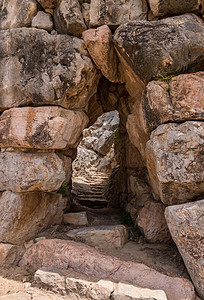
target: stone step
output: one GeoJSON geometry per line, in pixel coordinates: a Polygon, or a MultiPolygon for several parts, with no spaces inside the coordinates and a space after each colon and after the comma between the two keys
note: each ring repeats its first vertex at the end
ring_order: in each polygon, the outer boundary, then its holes
{"type": "Polygon", "coordinates": [[[78,199],[78,201],[81,205],[93,208],[107,207],[108,203],[108,201],[104,199],[90,199],[84,198],[86,199],[78,199]]]}
{"type": "Polygon", "coordinates": [[[93,201],[91,202],[97,201],[108,202],[104,197],[100,197],[88,196],[90,197],[86,196],[81,195],[81,196],[78,197],[77,195],[77,199],[80,201],[93,201]]]}
{"type": "Polygon", "coordinates": [[[91,246],[102,248],[120,248],[124,246],[128,239],[128,232],[127,228],[123,225],[112,225],[106,226],[108,225],[104,226],[95,226],[83,227],[78,229],[74,229],[67,232],[66,235],[73,240],[82,242],[91,246]]]}
{"type": "Polygon", "coordinates": [[[78,194],[77,197],[80,201],[81,198],[82,200],[85,199],[104,199],[104,196],[101,194],[98,195],[94,193],[93,194],[89,193],[91,194],[78,194]]]}
{"type": "Polygon", "coordinates": [[[103,190],[105,189],[90,189],[92,190],[83,191],[79,191],[78,195],[82,194],[85,195],[93,194],[98,195],[96,194],[101,195],[103,194],[103,190]]]}
{"type": "Polygon", "coordinates": [[[108,179],[104,178],[104,179],[99,178],[95,178],[94,180],[94,178],[84,179],[85,178],[76,180],[76,178],[72,180],[75,182],[86,183],[88,184],[89,183],[95,184],[100,183],[98,184],[103,183],[107,183],[108,179]]]}

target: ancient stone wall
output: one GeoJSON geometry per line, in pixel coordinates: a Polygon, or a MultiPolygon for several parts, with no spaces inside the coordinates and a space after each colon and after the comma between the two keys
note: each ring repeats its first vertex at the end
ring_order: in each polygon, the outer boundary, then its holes
{"type": "MultiPolygon", "coordinates": [[[[118,110],[120,117],[121,139],[121,160],[119,176],[119,199],[116,205],[125,207],[130,213],[149,241],[166,241],[169,235],[164,217],[164,208],[168,206],[167,221],[171,224],[171,206],[201,199],[204,193],[204,122],[204,29],[202,17],[204,5],[202,0],[187,1],[133,0],[104,1],[100,0],[83,1],[79,0],[0,0],[0,148],[0,188],[1,194],[0,203],[3,208],[0,212],[0,242],[19,245],[38,231],[52,224],[60,223],[67,199],[57,192],[63,185],[69,185],[72,173],[71,166],[83,129],[92,124],[103,112],[118,110]],[[152,228],[157,229],[150,235],[152,228]]],[[[204,297],[204,279],[201,272],[198,279],[191,270],[190,273],[201,296],[204,297]]],[[[195,239],[204,238],[203,230],[200,230],[195,239]]],[[[171,228],[172,235],[176,243],[175,231],[171,228]]],[[[189,256],[186,263],[188,269],[189,256]]]]}

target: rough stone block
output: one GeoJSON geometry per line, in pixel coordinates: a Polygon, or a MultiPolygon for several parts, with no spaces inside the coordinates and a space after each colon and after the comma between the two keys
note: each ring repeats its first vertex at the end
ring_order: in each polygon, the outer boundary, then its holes
{"type": "Polygon", "coordinates": [[[62,149],[70,147],[74,147],[79,140],[83,130],[88,122],[88,118],[85,113],[78,111],[72,111],[64,109],[60,107],[47,106],[45,107],[37,107],[13,108],[5,111],[0,117],[0,147],[17,147],[26,148],[49,149],[62,149]]]}
{"type": "Polygon", "coordinates": [[[143,20],[147,19],[147,8],[146,1],[140,0],[125,0],[127,1],[119,0],[92,0],[90,6],[90,27],[97,27],[102,25],[106,25],[115,27],[128,22],[133,21],[139,20],[143,20]]]}
{"type": "Polygon", "coordinates": [[[156,130],[152,132],[150,140],[147,144],[146,154],[147,156],[147,166],[150,177],[151,186],[152,186],[155,198],[160,200],[166,205],[181,204],[194,199],[204,193],[204,172],[203,168],[204,164],[204,157],[203,153],[204,141],[204,122],[189,121],[181,124],[171,123],[159,126],[156,130]]]}
{"type": "Polygon", "coordinates": [[[101,76],[89,57],[84,45],[83,40],[66,35],[54,35],[50,34],[44,30],[33,28],[22,28],[3,31],[0,31],[0,54],[0,109],[2,110],[13,107],[22,106],[27,106],[58,105],[66,108],[75,109],[81,109],[86,108],[89,100],[96,91],[99,78],[101,76]]]}
{"type": "Polygon", "coordinates": [[[101,71],[104,76],[109,80],[113,82],[117,82],[119,80],[118,78],[117,55],[115,51],[114,47],[112,43],[112,35],[111,31],[107,25],[102,25],[104,26],[101,26],[96,29],[90,29],[86,31],[84,31],[82,36],[84,40],[86,46],[88,50],[90,55],[97,66],[101,71]]]}
{"type": "Polygon", "coordinates": [[[112,226],[104,226],[86,227],[78,229],[70,230],[67,234],[67,236],[77,241],[83,242],[91,246],[110,248],[122,248],[127,241],[128,237],[128,232],[125,226],[123,225],[114,225],[112,226]]]}
{"type": "MultiPolygon", "coordinates": [[[[147,83],[160,75],[166,76],[168,74],[176,74],[199,71],[204,69],[203,47],[204,41],[204,27],[201,19],[194,15],[187,14],[185,15],[177,16],[152,22],[146,21],[132,22],[122,25],[115,31],[114,38],[114,42],[118,52],[138,78],[144,82],[147,83]]],[[[128,71],[124,64],[121,71],[123,73],[128,71]]]]}
{"type": "Polygon", "coordinates": [[[0,0],[0,30],[10,29],[11,28],[28,27],[31,25],[32,19],[37,13],[37,4],[35,0],[14,0],[16,1],[10,0],[0,0]]]}
{"type": "Polygon", "coordinates": [[[141,288],[131,285],[119,282],[116,287],[112,295],[112,299],[115,300],[141,300],[139,299],[146,300],[167,300],[167,298],[164,291],[160,290],[153,290],[141,288]]]}
{"type": "Polygon", "coordinates": [[[88,224],[87,216],[86,212],[80,212],[76,213],[72,213],[64,214],[63,220],[65,224],[66,223],[70,224],[83,226],[88,224]]]}
{"type": "Polygon", "coordinates": [[[204,9],[203,4],[203,0],[193,0],[189,1],[175,0],[148,0],[150,5],[150,7],[155,17],[158,17],[166,15],[174,15],[192,12],[201,14],[202,13],[204,9]]]}
{"type": "Polygon", "coordinates": [[[182,74],[171,79],[170,80],[166,79],[166,82],[162,81],[155,81],[149,82],[146,88],[142,101],[144,132],[149,133],[161,124],[169,122],[181,122],[191,120],[204,120],[204,72],[200,72],[192,74],[182,74]]]}
{"type": "Polygon", "coordinates": [[[136,221],[140,229],[143,233],[148,242],[154,243],[158,242],[163,243],[167,242],[172,239],[171,238],[166,222],[164,215],[165,206],[161,203],[157,203],[152,201],[147,201],[144,206],[139,213],[139,214],[136,221]]]}
{"type": "Polygon", "coordinates": [[[176,244],[185,264],[191,278],[201,299],[204,299],[204,234],[204,200],[173,206],[167,207],[165,211],[165,215],[169,229],[173,239],[176,244]]]}
{"type": "MultiPolygon", "coordinates": [[[[15,244],[20,244],[29,239],[42,230],[54,224],[60,224],[62,220],[63,214],[63,210],[66,204],[64,199],[61,194],[39,193],[14,193],[7,191],[2,194],[0,201],[0,206],[5,208],[0,211],[0,242],[15,244]]],[[[13,251],[10,248],[9,251],[13,251]]]]}
{"type": "Polygon", "coordinates": [[[19,251],[18,247],[15,245],[3,243],[0,243],[0,266],[6,266],[11,265],[16,261],[19,251]]]}
{"type": "Polygon", "coordinates": [[[81,37],[82,32],[86,30],[87,28],[84,22],[84,20],[82,14],[80,5],[78,0],[62,0],[54,12],[54,21],[55,27],[58,33],[60,33],[72,35],[79,37],[81,37]]]}
{"type": "Polygon", "coordinates": [[[49,32],[51,32],[53,28],[53,22],[51,16],[52,15],[47,14],[42,11],[39,11],[35,17],[33,18],[32,23],[32,27],[36,27],[35,28],[47,30],[49,32]]]}
{"type": "Polygon", "coordinates": [[[22,192],[41,191],[46,192],[57,191],[65,180],[65,172],[64,165],[61,159],[54,153],[18,153],[7,152],[3,153],[0,153],[0,191],[10,190],[10,191],[18,193],[22,192]]]}

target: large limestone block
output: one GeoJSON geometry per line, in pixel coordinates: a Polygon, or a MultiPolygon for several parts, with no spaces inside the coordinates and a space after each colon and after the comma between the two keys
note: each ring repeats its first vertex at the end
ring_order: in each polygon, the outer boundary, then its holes
{"type": "Polygon", "coordinates": [[[165,211],[165,215],[169,229],[173,239],[176,244],[181,255],[183,259],[188,271],[200,297],[204,300],[204,200],[199,201],[175,206],[167,207],[165,211]]]}
{"type": "Polygon", "coordinates": [[[60,158],[54,153],[18,153],[7,152],[3,153],[0,153],[0,191],[4,191],[6,190],[18,193],[22,192],[37,191],[49,192],[58,190],[65,179],[65,175],[64,164],[60,158]]]}
{"type": "Polygon", "coordinates": [[[167,15],[174,15],[181,14],[189,12],[201,13],[204,9],[203,4],[203,0],[193,0],[189,1],[175,0],[148,0],[150,5],[150,7],[155,17],[167,15]]]}
{"type": "Polygon", "coordinates": [[[12,265],[16,260],[20,249],[18,248],[21,248],[15,245],[3,243],[0,243],[0,266],[5,266],[12,265]]]}
{"type": "Polygon", "coordinates": [[[62,149],[70,147],[74,147],[79,140],[82,132],[88,123],[88,118],[84,112],[67,110],[60,107],[48,106],[44,107],[37,107],[13,108],[5,111],[0,117],[0,147],[19,147],[26,148],[49,149],[62,149]]]}
{"type": "Polygon", "coordinates": [[[74,271],[88,275],[94,276],[96,278],[103,279],[108,277],[115,282],[124,281],[140,287],[156,290],[163,290],[166,294],[168,300],[174,300],[183,299],[194,300],[195,298],[194,288],[190,281],[180,278],[174,278],[158,272],[142,264],[130,262],[125,262],[115,257],[106,255],[103,254],[92,247],[71,241],[65,240],[55,240],[57,239],[50,240],[46,239],[38,242],[28,249],[25,253],[19,264],[21,267],[29,267],[31,270],[43,267],[51,267],[65,269],[72,268],[74,271]]]}
{"type": "Polygon", "coordinates": [[[204,122],[190,121],[180,124],[171,123],[159,126],[156,130],[152,132],[150,140],[147,144],[147,166],[155,198],[160,200],[166,205],[178,204],[187,202],[204,193],[204,171],[203,167],[204,163],[203,149],[204,145],[204,122]]]}
{"type": "Polygon", "coordinates": [[[144,130],[149,133],[161,124],[166,123],[170,121],[174,122],[178,122],[190,120],[204,120],[204,72],[199,72],[192,74],[182,74],[178,76],[174,77],[168,82],[159,81],[155,81],[149,82],[146,88],[142,101],[144,130]]]}
{"type": "Polygon", "coordinates": [[[118,76],[117,71],[118,73],[117,62],[117,56],[116,52],[112,43],[112,35],[111,31],[107,25],[102,25],[104,26],[101,26],[96,29],[90,29],[86,31],[84,31],[82,36],[90,55],[97,66],[101,71],[104,76],[108,79],[113,82],[117,82],[118,80],[118,76]]]}
{"type": "MultiPolygon", "coordinates": [[[[203,55],[204,47],[204,25],[201,19],[194,15],[183,15],[152,22],[147,21],[131,22],[120,26],[116,31],[114,35],[114,40],[117,50],[122,58],[137,76],[146,83],[152,79],[160,75],[168,74],[183,73],[187,71],[199,71],[204,69],[204,59],[203,55]]],[[[124,73],[124,68],[120,71],[124,73]]]]}
{"type": "Polygon", "coordinates": [[[100,75],[91,61],[85,48],[83,40],[66,35],[52,35],[43,30],[32,28],[24,28],[22,29],[16,29],[0,31],[0,92],[0,109],[3,109],[20,106],[26,106],[59,105],[68,108],[82,108],[86,107],[89,100],[96,91],[98,80],[100,75]]]}
{"type": "Polygon", "coordinates": [[[32,19],[37,13],[37,2],[34,0],[0,0],[0,30],[3,30],[12,28],[27,27],[31,25],[32,19]]]}
{"type": "Polygon", "coordinates": [[[169,122],[180,122],[190,120],[204,120],[204,71],[191,74],[183,74],[176,76],[169,80],[163,81],[159,80],[149,82],[142,96],[142,102],[137,107],[137,111],[133,114],[128,115],[126,126],[129,137],[133,145],[136,146],[145,160],[145,152],[146,144],[150,137],[150,133],[161,124],[169,122]]]}
{"type": "Polygon", "coordinates": [[[88,222],[87,215],[86,211],[81,211],[83,212],[71,213],[64,214],[63,219],[64,223],[65,223],[82,226],[88,225],[88,222]]]}
{"type": "Polygon", "coordinates": [[[63,210],[65,207],[65,200],[60,194],[42,193],[30,192],[32,193],[13,193],[9,191],[5,191],[2,195],[0,199],[0,206],[5,208],[1,210],[0,217],[0,242],[15,244],[21,244],[26,240],[35,236],[35,234],[48,227],[54,224],[60,224],[62,220],[63,214],[63,210]]]}
{"type": "Polygon", "coordinates": [[[143,20],[147,19],[147,8],[146,1],[140,0],[125,0],[127,1],[121,0],[92,0],[90,6],[90,27],[97,27],[102,25],[106,25],[115,27],[130,21],[139,20],[143,20]]]}
{"type": "Polygon", "coordinates": [[[112,295],[112,299],[115,300],[161,300],[167,300],[167,298],[165,292],[161,290],[153,290],[141,288],[128,284],[123,283],[119,282],[116,286],[116,288],[113,293],[112,295]]]}
{"type": "Polygon", "coordinates": [[[133,145],[138,149],[145,162],[146,159],[145,151],[146,147],[146,144],[149,139],[150,135],[146,132],[145,122],[144,121],[144,117],[141,104],[139,104],[138,109],[138,113],[136,114],[132,114],[128,115],[126,125],[127,132],[130,140],[133,145]]]}
{"type": "Polygon", "coordinates": [[[51,32],[53,28],[53,22],[50,14],[47,14],[42,11],[39,11],[35,17],[33,18],[32,23],[32,27],[36,27],[35,28],[47,30],[49,32],[51,32]]]}
{"type": "Polygon", "coordinates": [[[78,0],[62,0],[54,12],[54,21],[55,27],[58,33],[68,34],[73,35],[79,37],[81,37],[82,32],[86,30],[87,28],[84,22],[84,20],[82,14],[80,5],[78,0]]]}
{"type": "Polygon", "coordinates": [[[85,227],[83,228],[70,230],[67,234],[67,236],[77,241],[83,242],[91,246],[95,246],[103,248],[115,248],[113,247],[119,248],[123,247],[126,242],[127,242],[128,236],[128,232],[125,226],[123,225],[114,225],[110,226],[105,226],[85,227]]]}
{"type": "Polygon", "coordinates": [[[163,243],[167,242],[172,239],[171,238],[167,225],[164,215],[165,206],[161,203],[159,203],[151,201],[147,201],[144,206],[139,213],[136,222],[140,229],[144,235],[148,242],[154,243],[159,242],[163,243]]]}

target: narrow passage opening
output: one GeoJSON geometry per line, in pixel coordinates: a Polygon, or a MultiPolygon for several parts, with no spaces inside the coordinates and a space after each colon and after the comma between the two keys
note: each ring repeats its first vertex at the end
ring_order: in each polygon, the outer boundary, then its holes
{"type": "Polygon", "coordinates": [[[77,156],[72,165],[73,166],[72,187],[72,192],[74,203],[83,206],[96,209],[106,207],[108,206],[108,201],[105,196],[105,192],[108,181],[114,167],[118,166],[117,155],[115,149],[116,137],[119,127],[119,116],[117,110],[105,113],[99,117],[93,125],[83,131],[83,137],[77,149],[77,156]]]}

